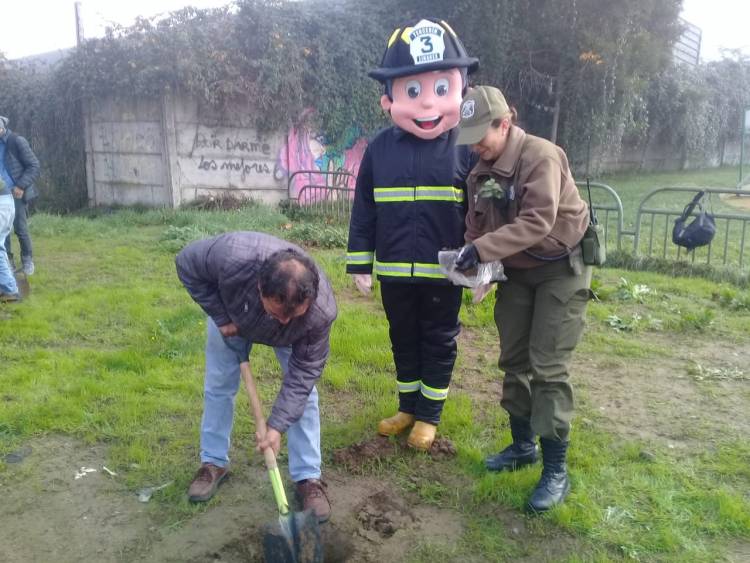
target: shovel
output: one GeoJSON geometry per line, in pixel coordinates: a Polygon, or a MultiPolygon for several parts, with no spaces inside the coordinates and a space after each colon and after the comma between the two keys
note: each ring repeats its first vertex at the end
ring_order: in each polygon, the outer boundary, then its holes
{"type": "MultiPolygon", "coordinates": [[[[273,449],[268,447],[263,452],[279,513],[278,523],[267,525],[263,536],[263,547],[266,563],[323,563],[323,554],[320,531],[317,518],[311,510],[291,513],[273,449]]],[[[267,429],[256,388],[248,362],[241,362],[240,371],[246,388],[256,426],[256,431],[261,436],[265,436],[267,429]]]]}

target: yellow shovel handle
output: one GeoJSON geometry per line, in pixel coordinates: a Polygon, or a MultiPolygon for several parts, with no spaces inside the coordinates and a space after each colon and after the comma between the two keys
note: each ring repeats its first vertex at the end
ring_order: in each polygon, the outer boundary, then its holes
{"type": "MultiPolygon", "coordinates": [[[[265,418],[264,418],[258,394],[250,368],[249,362],[242,362],[240,365],[240,373],[245,386],[253,415],[255,419],[256,430],[261,436],[265,436],[267,429],[265,418]]],[[[273,449],[269,447],[264,450],[264,458],[271,482],[275,498],[279,511],[283,516],[289,513],[289,507],[285,492],[273,449]]]]}

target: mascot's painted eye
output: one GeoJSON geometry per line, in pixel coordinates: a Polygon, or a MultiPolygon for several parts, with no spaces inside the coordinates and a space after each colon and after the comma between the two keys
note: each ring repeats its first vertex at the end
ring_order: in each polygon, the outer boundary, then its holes
{"type": "Polygon", "coordinates": [[[436,81],[434,87],[435,94],[440,97],[447,95],[449,91],[449,80],[446,78],[441,78],[436,81]]]}
{"type": "Polygon", "coordinates": [[[406,91],[408,96],[413,99],[418,97],[421,92],[421,86],[420,82],[415,80],[407,81],[406,87],[406,91]]]}

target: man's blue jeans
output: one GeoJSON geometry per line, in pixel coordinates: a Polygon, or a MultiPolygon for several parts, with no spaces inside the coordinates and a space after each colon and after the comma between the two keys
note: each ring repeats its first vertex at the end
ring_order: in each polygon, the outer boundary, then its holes
{"type": "MultiPolygon", "coordinates": [[[[241,337],[223,337],[212,319],[207,318],[206,366],[204,392],[204,411],[201,426],[201,462],[224,467],[229,463],[230,434],[232,429],[235,397],[240,385],[239,363],[248,359],[253,342],[241,337]]],[[[302,417],[287,430],[287,443],[289,454],[289,470],[292,480],[296,482],[307,479],[319,479],[321,475],[320,426],[317,389],[313,387],[302,417]]],[[[274,350],[283,372],[287,373],[291,347],[276,347],[274,350]]]]}
{"type": "MultiPolygon", "coordinates": [[[[15,217],[13,221],[13,230],[18,238],[20,249],[21,259],[31,259],[33,251],[31,238],[28,226],[28,205],[20,198],[14,198],[15,210],[15,217]]],[[[10,234],[5,238],[0,240],[5,240],[5,249],[11,261],[13,257],[11,239],[10,234]]]]}
{"type": "MultiPolygon", "coordinates": [[[[0,195],[0,241],[4,241],[11,231],[13,224],[15,212],[15,207],[12,195],[8,194],[6,195],[0,195]]],[[[4,245],[0,244],[0,292],[7,294],[16,294],[18,289],[8,258],[4,245]]]]}

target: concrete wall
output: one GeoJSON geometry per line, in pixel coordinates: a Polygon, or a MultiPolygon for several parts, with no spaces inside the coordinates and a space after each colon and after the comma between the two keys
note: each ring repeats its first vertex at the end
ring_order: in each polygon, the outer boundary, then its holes
{"type": "Polygon", "coordinates": [[[90,105],[86,118],[87,142],[87,173],[90,205],[135,204],[175,207],[200,197],[228,193],[236,197],[251,198],[273,204],[287,198],[289,189],[294,197],[307,182],[326,184],[327,177],[322,174],[299,176],[288,186],[289,177],[297,170],[312,170],[320,172],[346,171],[356,175],[367,142],[353,129],[345,147],[334,149],[327,146],[324,135],[305,126],[271,134],[262,134],[252,127],[253,117],[242,102],[230,103],[220,109],[202,105],[190,97],[166,95],[160,100],[112,99],[97,100],[90,105]]]}
{"type": "MultiPolygon", "coordinates": [[[[686,158],[681,154],[670,147],[666,148],[656,144],[651,145],[644,155],[643,147],[624,147],[618,156],[606,155],[597,157],[595,148],[592,148],[592,170],[597,165],[600,172],[635,171],[670,171],[700,168],[709,168],[730,165],[738,165],[740,158],[740,141],[725,142],[723,153],[717,148],[715,153],[699,159],[686,158]],[[601,160],[595,162],[597,158],[601,160]]],[[[586,163],[576,163],[579,167],[583,167],[586,163]]]]}
{"type": "Polygon", "coordinates": [[[274,204],[286,196],[285,174],[278,172],[276,159],[286,141],[284,134],[261,135],[249,125],[250,118],[237,104],[219,114],[209,108],[201,107],[189,97],[166,95],[159,100],[109,98],[92,102],[87,117],[87,166],[90,205],[135,204],[173,207],[202,196],[229,192],[238,197],[250,197],[274,204]]]}
{"type": "Polygon", "coordinates": [[[250,197],[274,204],[286,197],[286,175],[277,169],[277,157],[286,143],[286,137],[283,133],[261,134],[252,127],[250,121],[251,116],[238,105],[231,105],[220,114],[208,107],[202,107],[194,100],[182,96],[174,104],[174,129],[176,137],[176,148],[172,164],[173,184],[180,195],[176,204],[200,197],[228,191],[239,197],[250,197]]]}
{"type": "Polygon", "coordinates": [[[115,204],[130,205],[138,203],[154,206],[171,205],[171,199],[167,169],[165,165],[165,140],[163,134],[161,103],[150,100],[130,98],[121,100],[111,99],[97,100],[90,104],[86,117],[86,138],[89,205],[110,205],[115,204]]]}

